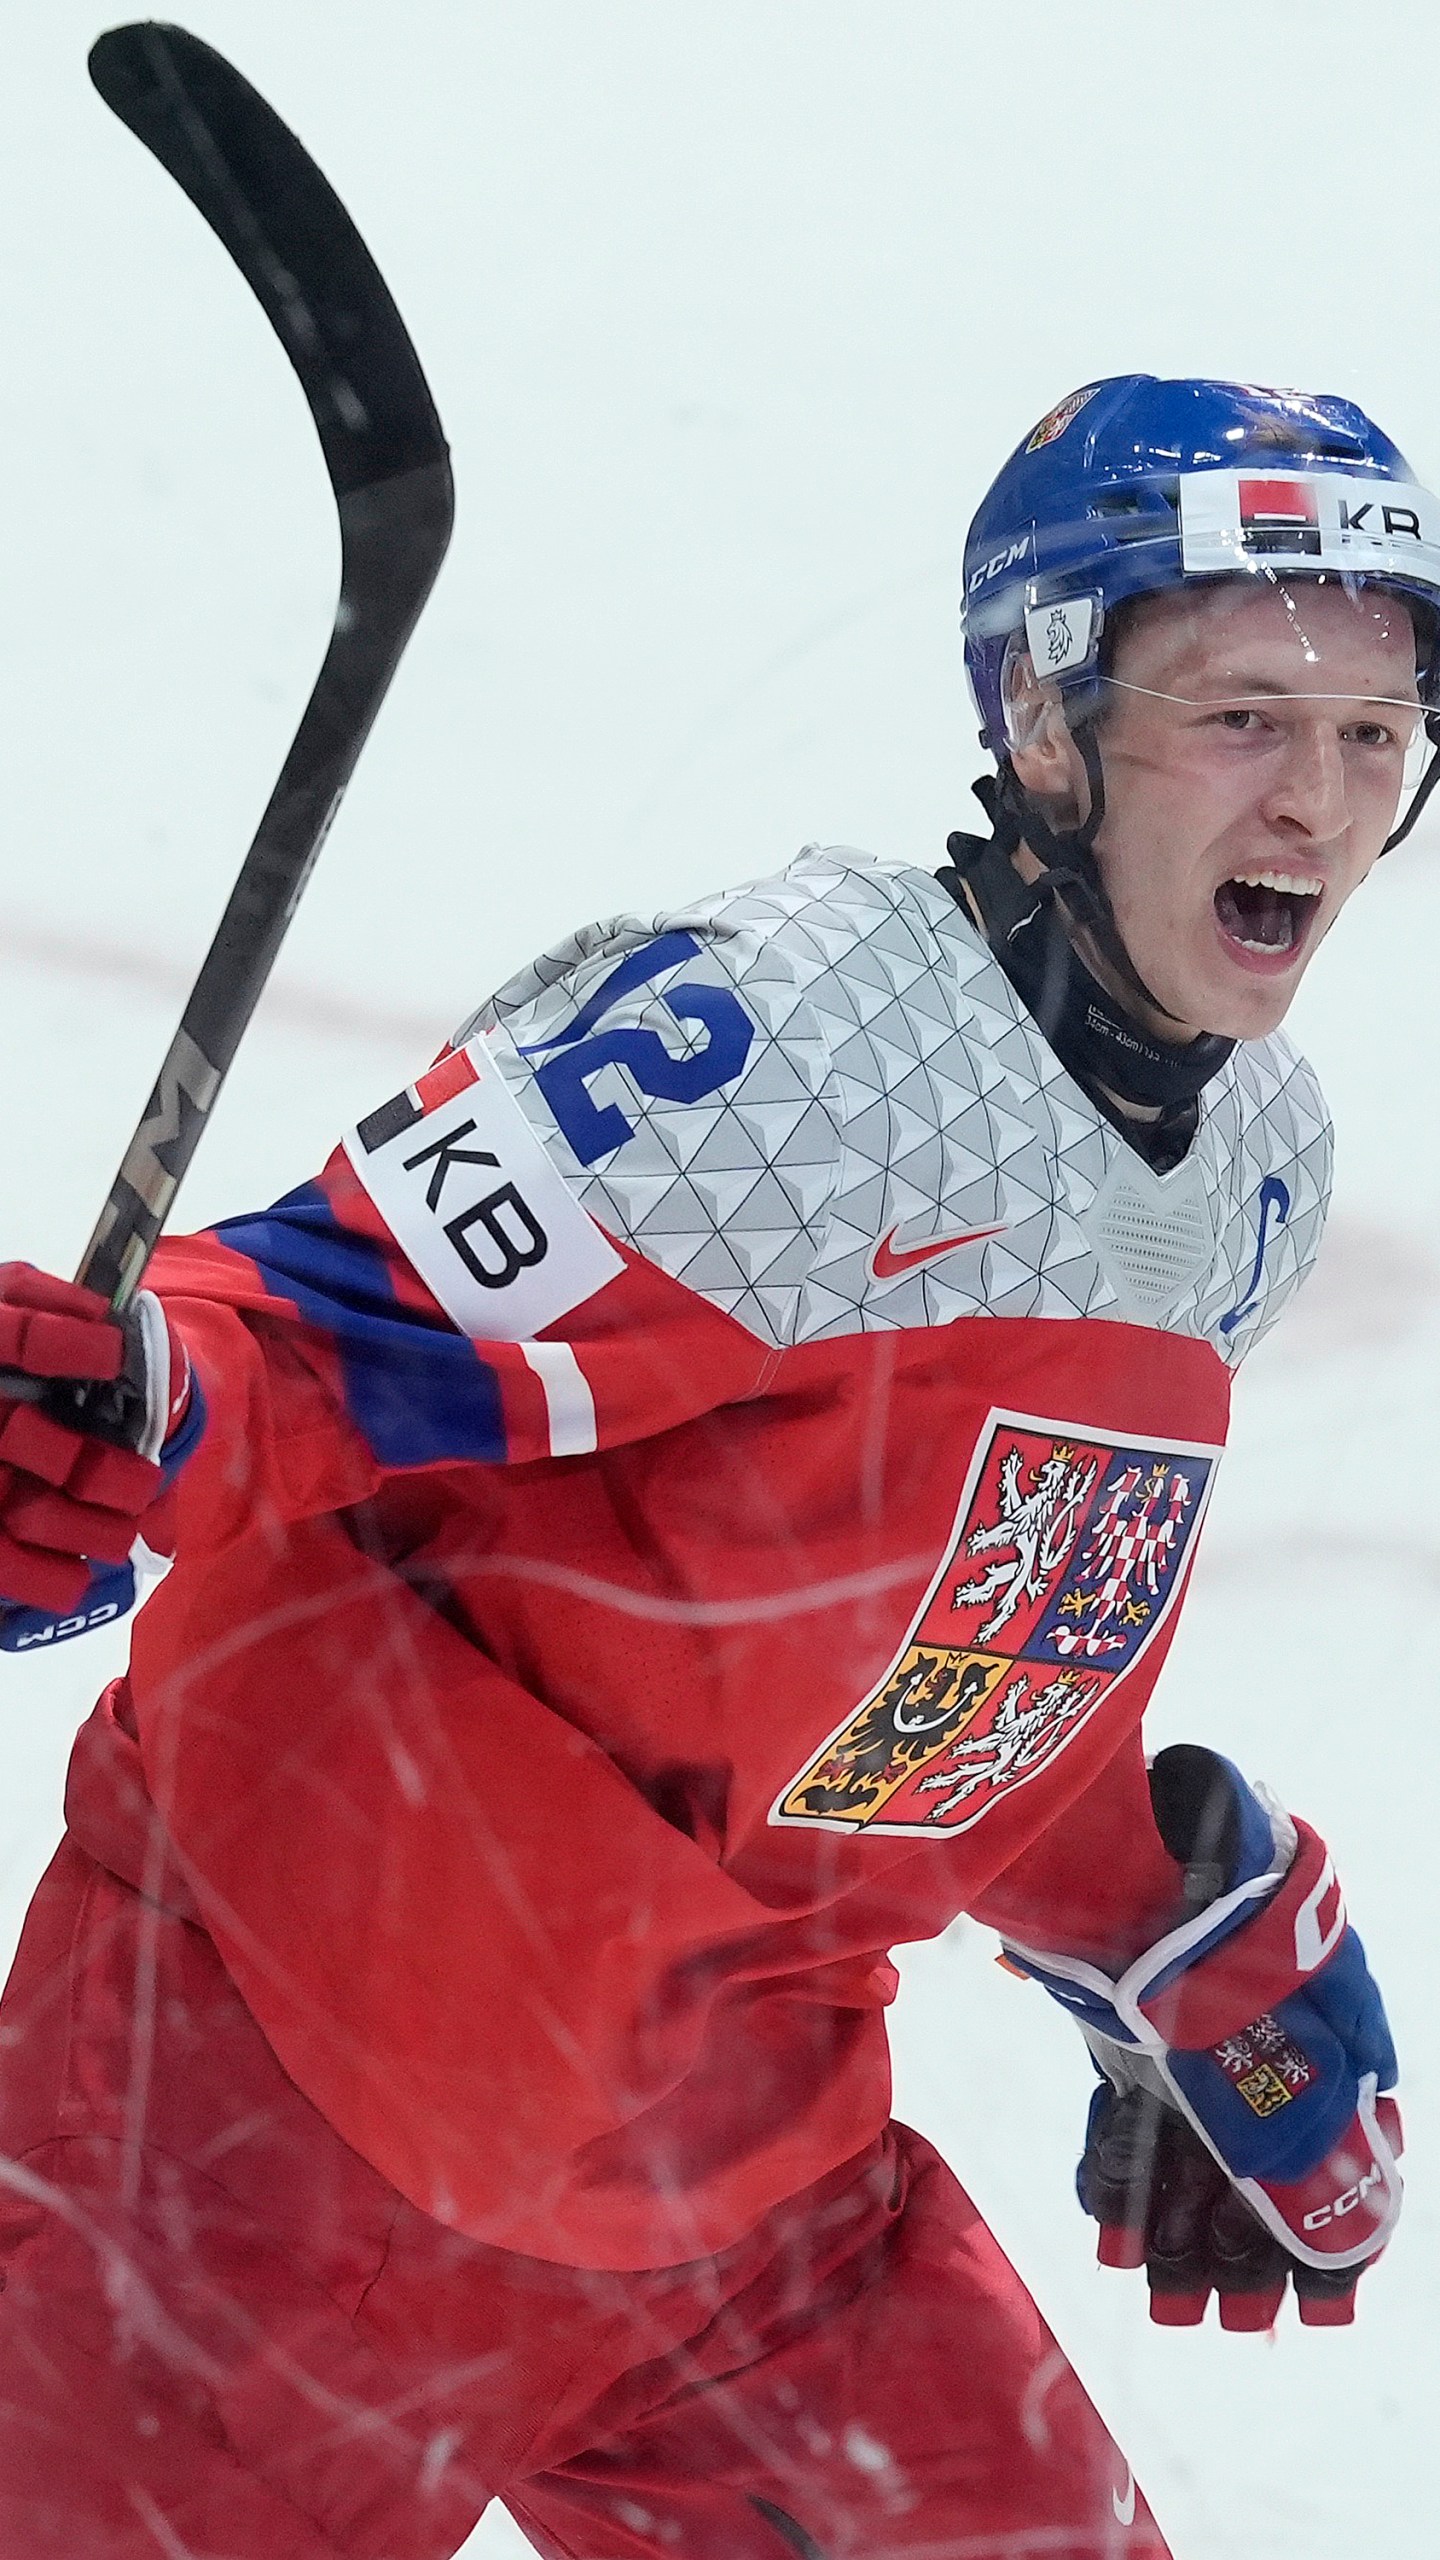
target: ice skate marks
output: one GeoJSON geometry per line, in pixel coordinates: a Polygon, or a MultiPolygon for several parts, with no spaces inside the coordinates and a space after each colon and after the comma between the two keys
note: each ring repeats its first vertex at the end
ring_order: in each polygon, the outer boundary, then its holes
{"type": "Polygon", "coordinates": [[[886,1834],[943,1836],[970,1828],[1003,1796],[1039,1776],[1085,1725],[1154,1639],[1178,1599],[1219,1456],[1215,1446],[1131,1441],[1021,1415],[993,1411],[987,1420],[942,1563],[886,1675],[780,1794],[770,1820],[886,1834]]]}

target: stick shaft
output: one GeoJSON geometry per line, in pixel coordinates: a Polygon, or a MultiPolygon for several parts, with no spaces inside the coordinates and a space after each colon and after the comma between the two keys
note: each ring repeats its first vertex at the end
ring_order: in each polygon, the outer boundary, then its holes
{"type": "Polygon", "coordinates": [[[206,1126],[369,731],[438,569],[452,506],[449,468],[441,461],[340,500],[345,567],[335,627],[315,688],[156,1080],[77,1272],[78,1280],[104,1294],[119,1314],[132,1297],[206,1126]]]}
{"type": "Polygon", "coordinates": [[[445,438],[418,358],[389,290],[347,212],[297,137],[224,57],[181,28],[143,22],[111,30],[91,49],[90,74],[101,95],[190,197],[244,274],[286,349],[320,437],[343,535],[341,590],[332,638],[312,695],[145,1108],[76,1275],[122,1312],[134,1293],[205,1127],[376,714],[444,557],[454,510],[445,438]]]}

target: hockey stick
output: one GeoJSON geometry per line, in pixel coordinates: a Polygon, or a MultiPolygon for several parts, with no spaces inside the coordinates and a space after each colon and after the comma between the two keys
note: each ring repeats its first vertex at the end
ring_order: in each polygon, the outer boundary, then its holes
{"type": "MultiPolygon", "coordinates": [[[[223,57],[182,28],[137,22],[101,35],[88,60],[99,95],[177,180],[238,264],[276,330],[299,378],[321,440],[343,537],[341,583],[333,634],[312,694],[179,1025],[76,1276],[122,1311],[133,1295],[206,1124],[369,731],[448,548],[454,506],[448,449],[417,355],[385,283],[343,206],[301,144],[264,100],[223,57]]],[[[1,1376],[4,1394],[14,1397],[18,1383],[1,1376]]]]}

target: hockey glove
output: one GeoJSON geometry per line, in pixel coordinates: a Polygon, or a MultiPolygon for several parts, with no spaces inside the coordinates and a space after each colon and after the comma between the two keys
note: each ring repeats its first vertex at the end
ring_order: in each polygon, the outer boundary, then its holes
{"type": "Polygon", "coordinates": [[[1117,1977],[1074,1958],[1007,1944],[1009,1963],[1038,1980],[1075,2015],[1109,2087],[1096,2094],[1080,2181],[1082,2201],[1101,2220],[1101,2254],[1112,2263],[1148,2264],[1158,2318],[1198,2318],[1213,2285],[1228,2327],[1269,2326],[1289,2272],[1295,2272],[1302,2318],[1333,2320],[1353,2288],[1348,2280],[1383,2248],[1399,2211],[1398,2114],[1388,2096],[1397,2075],[1388,2022],[1322,1843],[1212,1752],[1186,1746],[1160,1753],[1151,1770],[1151,1790],[1160,1836],[1185,1873],[1186,1918],[1117,1977]]]}
{"type": "Polygon", "coordinates": [[[20,1264],[0,1265],[0,1368],[44,1384],[41,1401],[17,1401],[0,1390],[0,1592],[20,1607],[7,1613],[0,1644],[13,1649],[16,1629],[38,1611],[41,1625],[59,1633],[56,1616],[88,1623],[92,1593],[128,1570],[135,1539],[201,1432],[202,1410],[183,1345],[156,1298],[142,1291],[119,1322],[99,1295],[20,1264]]]}
{"type": "MultiPolygon", "coordinates": [[[[1228,2330],[1264,2330],[1273,2326],[1292,2278],[1303,2324],[1346,2325],[1352,2321],[1361,2266],[1320,2269],[1295,2260],[1258,2219],[1188,2124],[1158,2096],[1137,2087],[1122,2092],[1103,2076],[1092,2103],[1076,2188],[1083,2207],[1100,2225],[1097,2255],[1103,2265],[1146,2268],[1152,2319],[1161,2325],[1186,2326],[1202,2322],[1212,2292],[1218,2297],[1221,2325],[1228,2330]]],[[[1378,2099],[1377,2117],[1398,2153],[1400,2120],[1392,2099],[1378,2099]]]]}

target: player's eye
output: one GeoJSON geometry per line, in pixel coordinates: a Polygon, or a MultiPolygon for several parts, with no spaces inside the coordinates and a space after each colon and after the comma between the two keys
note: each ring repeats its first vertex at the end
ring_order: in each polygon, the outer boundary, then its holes
{"type": "Polygon", "coordinates": [[[1396,732],[1386,724],[1376,721],[1361,721],[1351,725],[1345,733],[1348,738],[1364,746],[1384,747],[1399,744],[1396,732]]]}
{"type": "Polygon", "coordinates": [[[1252,706],[1233,705],[1223,707],[1215,716],[1216,723],[1232,734],[1250,734],[1264,726],[1260,715],[1252,706]]]}

